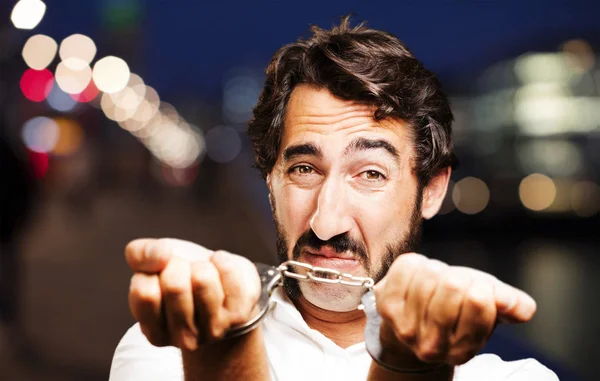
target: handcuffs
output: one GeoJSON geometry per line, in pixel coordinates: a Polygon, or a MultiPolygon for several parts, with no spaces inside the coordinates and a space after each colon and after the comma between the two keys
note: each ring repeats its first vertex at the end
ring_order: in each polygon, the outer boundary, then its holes
{"type": "Polygon", "coordinates": [[[255,263],[261,282],[261,292],[257,305],[259,312],[246,323],[229,328],[223,339],[233,338],[246,334],[257,327],[270,309],[274,306],[275,302],[271,300],[271,296],[275,289],[283,284],[284,277],[333,284],[339,284],[354,287],[363,287],[367,290],[361,298],[361,304],[356,308],[365,312],[367,319],[365,330],[365,343],[366,349],[374,361],[387,370],[400,373],[429,373],[446,365],[444,364],[435,365],[429,368],[419,369],[411,369],[399,368],[382,360],[384,354],[380,339],[381,317],[377,311],[374,290],[374,282],[372,278],[366,277],[358,277],[343,273],[337,270],[313,266],[305,263],[289,260],[278,266],[273,266],[261,263],[255,263]],[[293,267],[305,270],[304,274],[293,271],[293,267]]]}

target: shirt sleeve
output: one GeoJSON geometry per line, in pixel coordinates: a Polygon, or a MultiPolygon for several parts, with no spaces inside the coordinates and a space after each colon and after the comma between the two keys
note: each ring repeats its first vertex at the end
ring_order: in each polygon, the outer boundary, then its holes
{"type": "Polygon", "coordinates": [[[110,372],[109,381],[184,381],[181,353],[179,349],[175,347],[155,347],[149,342],[141,331],[139,324],[136,324],[128,330],[119,343],[115,351],[112,361],[110,372]]]}
{"type": "Polygon", "coordinates": [[[536,360],[531,358],[515,361],[503,361],[499,356],[492,354],[483,354],[477,356],[468,362],[456,368],[454,381],[529,381],[533,380],[538,381],[560,381],[555,373],[536,360]]]}

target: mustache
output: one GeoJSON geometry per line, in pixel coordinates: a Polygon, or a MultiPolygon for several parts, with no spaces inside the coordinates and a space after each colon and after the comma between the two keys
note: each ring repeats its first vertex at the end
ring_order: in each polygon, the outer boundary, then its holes
{"type": "Polygon", "coordinates": [[[331,248],[338,253],[342,253],[348,251],[354,253],[363,264],[368,264],[368,256],[366,248],[364,244],[353,239],[346,233],[335,236],[325,241],[320,239],[311,229],[301,235],[294,247],[293,254],[293,259],[298,259],[301,253],[303,247],[307,247],[316,250],[320,250],[322,247],[327,246],[331,248]]]}

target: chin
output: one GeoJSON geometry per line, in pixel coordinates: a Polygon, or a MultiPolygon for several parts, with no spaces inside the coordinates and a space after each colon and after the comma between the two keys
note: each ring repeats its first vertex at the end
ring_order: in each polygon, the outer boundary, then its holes
{"type": "Polygon", "coordinates": [[[361,301],[361,297],[365,290],[357,287],[351,287],[334,284],[319,284],[311,282],[301,282],[300,287],[301,292],[305,299],[312,304],[322,309],[331,311],[344,312],[356,310],[361,301]]]}

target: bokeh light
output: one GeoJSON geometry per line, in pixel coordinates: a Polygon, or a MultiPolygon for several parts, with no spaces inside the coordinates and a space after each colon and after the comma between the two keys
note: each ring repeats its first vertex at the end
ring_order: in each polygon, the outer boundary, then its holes
{"type": "Polygon", "coordinates": [[[54,39],[45,35],[40,34],[29,37],[25,44],[22,51],[22,56],[26,64],[31,68],[37,70],[45,69],[55,58],[58,46],[54,39]]]}
{"type": "Polygon", "coordinates": [[[92,70],[86,62],[78,58],[71,57],[59,63],[57,67],[55,76],[58,86],[65,92],[69,94],[78,94],[85,90],[91,81],[92,75],[92,70]]]}
{"type": "Polygon", "coordinates": [[[50,118],[42,116],[38,116],[29,120],[23,125],[22,132],[22,136],[25,146],[32,151],[46,153],[50,152],[55,146],[58,140],[59,134],[59,128],[56,122],[50,118]]]}
{"type": "Polygon", "coordinates": [[[74,34],[64,39],[61,43],[59,51],[60,58],[64,61],[68,60],[70,58],[76,58],[83,61],[89,65],[92,61],[96,54],[97,49],[95,44],[90,37],[80,34],[74,34]]]}
{"type": "Polygon", "coordinates": [[[90,81],[87,87],[81,92],[77,94],[68,94],[76,101],[82,103],[87,103],[92,101],[98,96],[99,92],[98,88],[96,86],[93,80],[90,80],[90,81]]]}
{"type": "Polygon", "coordinates": [[[534,173],[524,178],[519,185],[519,196],[522,203],[526,208],[535,211],[541,211],[550,207],[555,200],[557,193],[557,189],[552,179],[542,174],[534,173]]]}
{"type": "Polygon", "coordinates": [[[48,170],[49,166],[49,157],[47,153],[43,152],[39,152],[28,150],[28,157],[31,164],[32,171],[35,178],[41,178],[45,176],[48,170]]]}
{"type": "Polygon", "coordinates": [[[581,74],[593,68],[595,63],[595,55],[589,43],[583,40],[571,40],[564,43],[562,47],[567,63],[571,69],[581,74]]]}
{"type": "Polygon", "coordinates": [[[490,198],[490,194],[488,186],[480,179],[473,177],[465,177],[456,183],[452,192],[452,198],[457,209],[463,213],[473,215],[471,214],[476,214],[484,210],[487,206],[490,198]]]}
{"type": "Polygon", "coordinates": [[[27,69],[21,78],[20,83],[20,87],[25,97],[30,100],[36,102],[41,102],[47,97],[51,90],[54,83],[54,78],[51,72],[47,69],[39,70],[27,69]]]}
{"type": "Polygon", "coordinates": [[[63,156],[68,155],[75,153],[80,148],[83,141],[83,131],[80,125],[75,120],[67,118],[55,118],[55,122],[59,129],[58,139],[50,153],[63,156]]]}
{"type": "Polygon", "coordinates": [[[42,20],[46,10],[46,6],[44,2],[40,0],[20,0],[14,7],[11,14],[11,20],[16,28],[21,29],[34,29],[42,20]]]}
{"type": "Polygon", "coordinates": [[[207,153],[208,157],[214,161],[220,163],[226,163],[235,159],[241,151],[241,140],[238,132],[234,128],[227,126],[218,126],[209,130],[206,134],[205,138],[207,153]]]}
{"type": "Polygon", "coordinates": [[[253,107],[256,103],[260,94],[262,88],[260,79],[253,75],[249,69],[238,68],[235,72],[225,83],[223,90],[223,115],[227,121],[234,123],[246,123],[250,117],[253,107]]]}
{"type": "Polygon", "coordinates": [[[535,173],[537,172],[546,173],[552,176],[565,177],[576,175],[584,169],[584,158],[581,148],[576,144],[568,140],[562,139],[535,139],[518,144],[516,152],[518,160],[525,173],[535,173]]]}
{"type": "Polygon", "coordinates": [[[581,181],[574,185],[571,190],[571,206],[575,214],[581,217],[590,217],[600,212],[600,186],[590,181],[581,181]]]}
{"type": "Polygon", "coordinates": [[[93,69],[93,79],[98,89],[106,93],[115,93],[125,88],[129,82],[130,72],[128,65],[123,59],[113,56],[107,56],[96,62],[93,69]]]}
{"type": "Polygon", "coordinates": [[[50,107],[55,110],[61,112],[68,112],[74,109],[77,104],[77,101],[73,99],[70,95],[61,90],[58,86],[53,86],[46,100],[50,107]]]}

